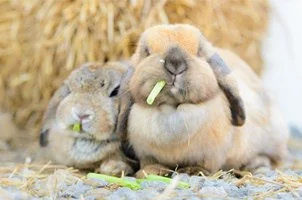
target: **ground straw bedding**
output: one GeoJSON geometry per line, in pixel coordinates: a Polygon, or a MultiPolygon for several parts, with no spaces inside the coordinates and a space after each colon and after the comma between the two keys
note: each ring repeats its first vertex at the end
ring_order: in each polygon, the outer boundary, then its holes
{"type": "Polygon", "coordinates": [[[211,176],[204,177],[183,178],[185,174],[180,174],[176,179],[176,183],[167,184],[159,186],[154,183],[150,185],[143,184],[142,189],[135,191],[128,188],[123,188],[117,185],[108,184],[104,181],[89,179],[86,178],[86,173],[70,168],[64,166],[47,164],[43,165],[31,164],[26,163],[17,165],[13,164],[2,165],[0,168],[0,199],[30,199],[34,198],[41,199],[113,199],[119,197],[129,199],[129,196],[146,199],[152,199],[152,195],[157,199],[171,199],[179,197],[187,198],[190,197],[198,197],[242,199],[252,198],[254,199],[277,198],[301,198],[302,190],[302,179],[299,174],[293,171],[282,172],[278,170],[269,172],[269,176],[253,175],[248,172],[241,172],[234,170],[226,171],[220,171],[211,176]],[[180,189],[176,187],[178,180],[187,181],[191,184],[191,189],[180,189]],[[239,179],[234,176],[239,175],[243,177],[239,179]],[[198,178],[199,182],[195,183],[197,179],[198,178]],[[195,182],[191,180],[195,178],[195,182]],[[149,197],[147,193],[150,193],[149,197]]]}

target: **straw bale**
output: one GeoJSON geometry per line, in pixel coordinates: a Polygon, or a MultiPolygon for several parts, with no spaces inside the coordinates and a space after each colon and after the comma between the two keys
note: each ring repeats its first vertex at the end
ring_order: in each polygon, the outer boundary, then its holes
{"type": "MultiPolygon", "coordinates": [[[[261,60],[259,52],[259,43],[266,26],[268,4],[266,0],[161,0],[85,0],[50,0],[46,1],[34,0],[0,0],[0,106],[12,112],[16,123],[23,128],[38,128],[43,111],[54,90],[60,85],[62,81],[75,66],[87,61],[101,61],[114,60],[130,57],[134,50],[136,42],[141,32],[146,28],[155,24],[166,23],[189,23],[197,26],[217,45],[231,49],[238,53],[259,73],[261,68],[261,60]]],[[[31,133],[36,134],[36,129],[31,133]]]]}

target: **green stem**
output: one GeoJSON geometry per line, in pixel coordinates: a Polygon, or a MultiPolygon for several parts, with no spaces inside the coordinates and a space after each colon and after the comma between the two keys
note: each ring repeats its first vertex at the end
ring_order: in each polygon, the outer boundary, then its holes
{"type": "Polygon", "coordinates": [[[102,179],[108,182],[109,183],[116,184],[121,186],[131,188],[129,189],[137,190],[141,188],[140,184],[137,183],[132,181],[125,180],[125,179],[112,176],[105,175],[101,174],[93,173],[88,173],[87,178],[91,178],[102,179]]]}
{"type": "MultiPolygon", "coordinates": [[[[173,179],[166,177],[154,175],[150,174],[151,175],[147,175],[146,178],[147,180],[154,181],[159,181],[167,183],[171,183],[173,180],[173,179]]],[[[180,181],[178,181],[177,184],[179,188],[187,189],[191,187],[190,186],[188,183],[180,181]]]]}

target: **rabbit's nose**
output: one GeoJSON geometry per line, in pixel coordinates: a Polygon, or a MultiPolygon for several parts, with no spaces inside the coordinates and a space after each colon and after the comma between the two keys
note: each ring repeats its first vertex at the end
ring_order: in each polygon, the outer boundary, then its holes
{"type": "Polygon", "coordinates": [[[74,108],[72,108],[72,115],[75,120],[80,121],[78,122],[88,121],[92,119],[93,113],[91,112],[81,112],[74,108]]]}
{"type": "Polygon", "coordinates": [[[181,74],[185,71],[187,70],[187,64],[184,53],[177,47],[174,47],[169,50],[165,59],[165,63],[164,66],[167,71],[171,74],[173,75],[177,75],[181,74]]]}
{"type": "Polygon", "coordinates": [[[91,114],[79,114],[78,117],[80,120],[81,121],[86,120],[84,119],[89,119],[90,115],[91,114]]]}

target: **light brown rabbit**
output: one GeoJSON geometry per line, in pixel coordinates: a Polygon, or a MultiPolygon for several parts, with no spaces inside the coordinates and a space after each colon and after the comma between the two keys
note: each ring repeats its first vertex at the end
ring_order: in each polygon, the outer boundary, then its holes
{"type": "Polygon", "coordinates": [[[189,166],[198,166],[211,173],[221,169],[240,168],[254,169],[263,165],[269,166],[271,162],[281,161],[287,153],[288,130],[286,125],[275,105],[262,87],[259,79],[246,63],[234,54],[226,50],[216,48],[211,45],[197,28],[189,25],[160,25],[147,29],[141,36],[133,60],[135,70],[128,86],[134,103],[129,112],[127,137],[136,154],[140,161],[141,170],[137,172],[137,176],[142,176],[143,172],[156,174],[167,173],[163,170],[189,166]],[[153,105],[147,105],[146,99],[156,83],[161,80],[166,81],[166,85],[156,98],[153,105]]]}
{"type": "Polygon", "coordinates": [[[41,146],[45,146],[52,159],[58,163],[79,168],[99,168],[99,172],[114,175],[120,175],[123,170],[125,174],[132,173],[132,169],[126,162],[120,150],[120,137],[116,134],[117,120],[120,107],[119,90],[122,80],[130,66],[119,62],[110,62],[103,66],[98,63],[87,63],[74,70],[59,89],[55,93],[49,103],[47,111],[45,113],[43,126],[40,137],[40,142],[41,146]],[[80,131],[74,131],[72,127],[76,122],[81,124],[80,131]]]}

